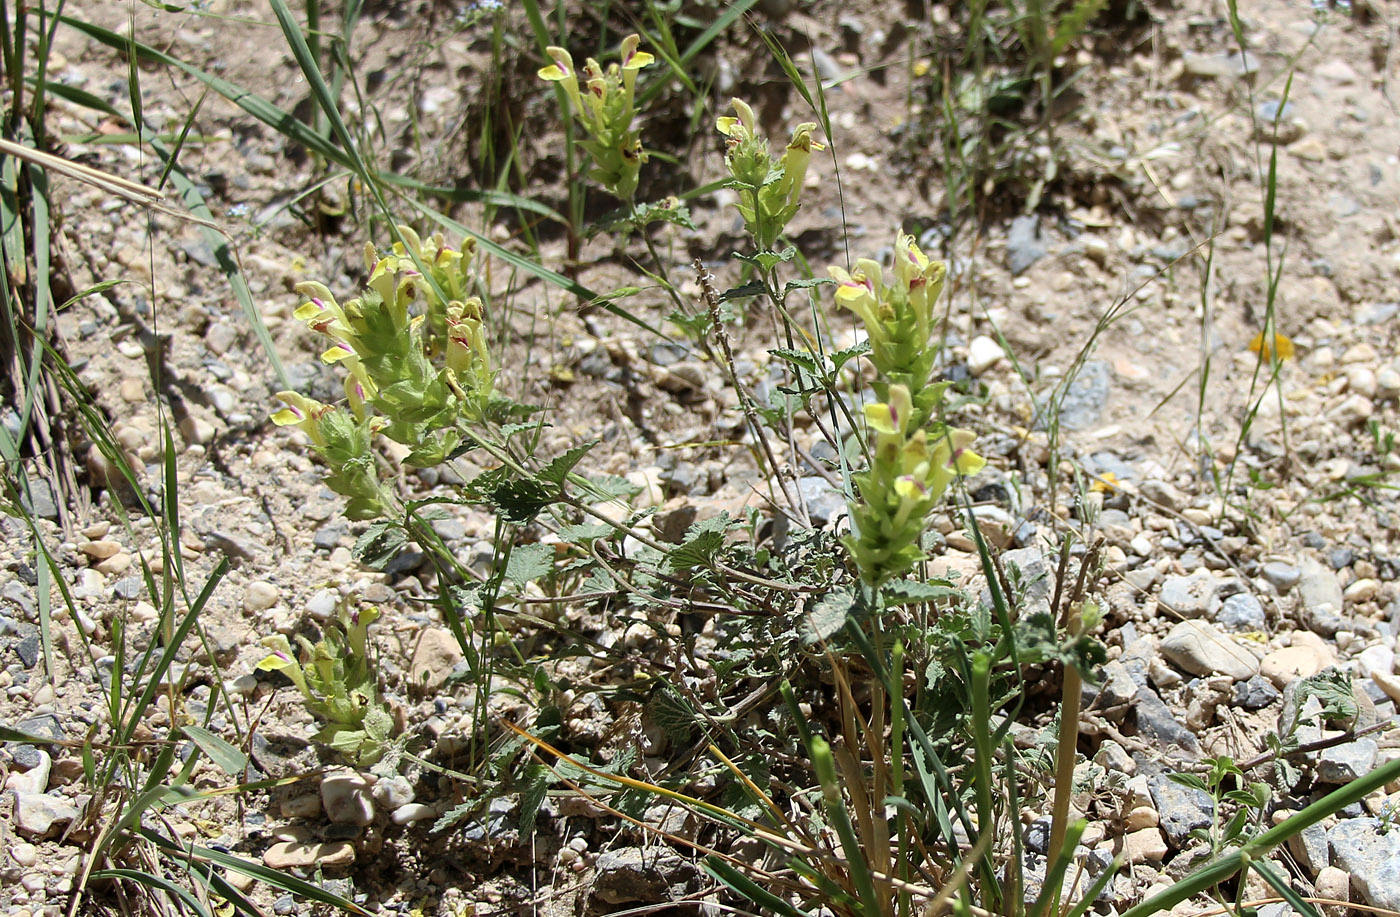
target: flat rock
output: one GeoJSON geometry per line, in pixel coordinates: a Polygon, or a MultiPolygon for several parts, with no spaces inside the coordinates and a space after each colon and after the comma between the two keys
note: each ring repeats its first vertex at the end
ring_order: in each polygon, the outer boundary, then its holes
{"type": "Polygon", "coordinates": [[[1221,582],[1207,570],[1201,568],[1188,576],[1176,575],[1168,576],[1164,579],[1159,595],[1159,600],[1169,608],[1188,618],[1200,617],[1206,614],[1221,582]]]}
{"type": "Polygon", "coordinates": [[[1287,844],[1289,850],[1295,858],[1307,871],[1308,875],[1315,875],[1329,864],[1331,855],[1327,831],[1322,825],[1315,824],[1288,839],[1287,844]]]}
{"type": "Polygon", "coordinates": [[[1171,710],[1149,686],[1141,685],[1138,690],[1134,706],[1137,730],[1139,734],[1164,746],[1177,746],[1193,757],[1199,752],[1199,744],[1195,735],[1175,718],[1171,710]]]}
{"type": "Polygon", "coordinates": [[[1175,625],[1161,643],[1161,652],[1169,661],[1192,674],[1203,675],[1224,674],[1238,681],[1249,679],[1259,671],[1259,662],[1251,652],[1207,622],[1196,620],[1186,620],[1175,625]]]}
{"type": "Polygon", "coordinates": [[[269,868],[282,870],[294,868],[320,867],[325,868],[342,868],[352,865],[356,858],[356,851],[351,843],[344,841],[317,843],[288,841],[274,844],[263,854],[263,862],[269,868]]]}
{"type": "Polygon", "coordinates": [[[1123,837],[1121,854],[1128,863],[1137,864],[1162,861],[1170,850],[1163,836],[1162,831],[1155,827],[1150,827],[1128,833],[1123,837]]]}
{"type": "Polygon", "coordinates": [[[63,829],[81,815],[77,805],[67,798],[40,793],[15,793],[14,819],[17,830],[32,839],[42,839],[63,829]]]}
{"type": "Polygon", "coordinates": [[[1317,771],[1319,781],[1329,784],[1344,784],[1361,777],[1370,772],[1375,765],[1378,752],[1377,742],[1368,738],[1363,738],[1325,749],[1320,754],[1317,771]]]}
{"type": "Polygon", "coordinates": [[[1229,596],[1222,602],[1214,617],[1215,622],[1225,631],[1231,633],[1263,632],[1267,623],[1266,614],[1259,600],[1252,593],[1244,592],[1229,596]]]}
{"type": "Polygon", "coordinates": [[[1351,873],[1353,891],[1359,892],[1361,903],[1391,910],[1400,910],[1400,832],[1393,829],[1383,832],[1379,819],[1367,817],[1342,820],[1328,832],[1333,856],[1333,865],[1351,873]]]}
{"type": "Polygon", "coordinates": [[[1327,664],[1326,657],[1311,646],[1290,646],[1266,654],[1260,662],[1259,673],[1281,690],[1289,683],[1319,673],[1327,664]]]}
{"type": "Polygon", "coordinates": [[[1347,626],[1341,615],[1344,607],[1343,589],[1335,571],[1311,557],[1306,557],[1300,564],[1301,575],[1297,587],[1300,604],[1300,619],[1309,629],[1324,636],[1330,637],[1347,626]]]}
{"type": "Polygon", "coordinates": [[[671,897],[671,890],[695,877],[696,869],[692,863],[664,847],[656,846],[648,848],[624,848],[600,854],[595,863],[595,877],[592,895],[595,901],[608,904],[643,903],[664,901],[671,897]]]}
{"type": "Polygon", "coordinates": [[[423,631],[413,651],[409,672],[410,684],[427,692],[435,691],[442,686],[456,665],[464,659],[461,650],[454,637],[448,630],[440,628],[428,628],[423,631]]]}
{"type": "Polygon", "coordinates": [[[1264,564],[1261,572],[1265,580],[1271,584],[1281,594],[1285,593],[1296,585],[1300,581],[1301,571],[1293,565],[1278,561],[1272,561],[1264,564]]]}

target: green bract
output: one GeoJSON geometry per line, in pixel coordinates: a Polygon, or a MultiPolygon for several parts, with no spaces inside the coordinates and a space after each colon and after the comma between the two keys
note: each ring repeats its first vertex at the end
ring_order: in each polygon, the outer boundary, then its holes
{"type": "Polygon", "coordinates": [[[624,39],[620,48],[621,63],[611,64],[605,72],[594,59],[588,57],[581,74],[575,69],[572,57],[566,49],[553,46],[546,49],[554,63],[537,71],[540,78],[561,84],[568,98],[572,115],[582,124],[590,138],[578,143],[590,156],[595,166],[589,176],[621,200],[631,201],[636,191],[640,166],[647,160],[638,133],[631,128],[635,115],[634,96],[637,71],[653,62],[652,54],[638,50],[641,38],[633,33],[624,39]]]}
{"type": "Polygon", "coordinates": [[[845,539],[864,580],[875,586],[906,572],[922,557],[919,544],[926,517],[957,477],[977,472],[986,462],[969,448],[975,437],[972,432],[948,427],[935,420],[947,384],[930,382],[938,350],[934,310],[946,275],[946,265],[928,260],[909,235],[899,233],[895,245],[894,284],[886,284],[882,266],[870,259],[859,259],[853,272],[833,265],[828,271],[837,283],[836,301],[858,315],[871,343],[870,358],[880,375],[875,388],[885,401],[865,406],[866,425],[874,438],[871,469],[853,476],[861,502],[852,508],[852,533],[845,539]]]}
{"type": "Polygon", "coordinates": [[[824,149],[824,145],[811,137],[817,124],[809,122],[797,125],[781,158],[775,162],[766,139],[757,133],[755,116],[750,106],[738,98],[731,100],[737,116],[719,117],[716,128],[727,137],[726,164],[733,179],[731,186],[739,191],[737,207],[760,251],[772,251],[781,233],[800,208],[800,197],[812,152],[824,149]]]}
{"type": "Polygon", "coordinates": [[[444,462],[462,443],[462,428],[482,422],[492,401],[494,375],[483,329],[483,303],[468,293],[473,283],[465,265],[475,245],[469,239],[460,251],[446,247],[440,235],[422,241],[409,227],[399,227],[403,240],[382,257],[372,244],[366,246],[365,261],[371,275],[362,296],[340,305],[325,285],[307,281],[296,288],[306,299],[294,316],[331,340],[321,359],[345,368],[345,405],[326,405],[291,391],[277,394],[286,407],[273,416],[274,423],[301,427],[332,470],[327,482],[332,489],[350,498],[346,513],[357,520],[378,517],[384,509],[370,445],[373,434],[380,433],[410,449],[405,461],[423,468],[444,462]]]}
{"type": "Polygon", "coordinates": [[[378,761],[392,733],[393,719],[378,697],[375,673],[367,652],[367,629],[379,615],[371,605],[353,611],[342,604],[336,623],[327,624],[323,639],[315,643],[300,635],[295,636],[301,651],[299,658],[286,636],[279,634],[266,637],[260,642],[273,652],[256,665],[259,670],[283,672],[301,692],[308,711],[326,723],[314,738],[338,751],[353,765],[369,765],[378,761]]]}

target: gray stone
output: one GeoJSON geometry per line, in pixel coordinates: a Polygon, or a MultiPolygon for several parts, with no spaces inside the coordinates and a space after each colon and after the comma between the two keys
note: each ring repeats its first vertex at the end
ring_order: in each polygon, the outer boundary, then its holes
{"type": "Polygon", "coordinates": [[[1165,577],[1159,595],[1159,600],[1169,608],[1185,617],[1193,618],[1205,615],[1216,592],[1222,583],[1208,571],[1201,569],[1188,576],[1174,575],[1165,577]]]}
{"type": "Polygon", "coordinates": [[[1301,607],[1300,616],[1304,625],[1323,636],[1331,637],[1339,630],[1346,628],[1346,622],[1341,616],[1344,607],[1343,590],[1335,571],[1308,556],[1300,564],[1301,574],[1297,587],[1301,607]]]}
{"type": "Polygon", "coordinates": [[[1265,564],[1262,569],[1262,575],[1280,594],[1285,593],[1299,582],[1302,572],[1295,566],[1278,561],[1272,561],[1265,564]]]}
{"type": "Polygon", "coordinates": [[[1317,770],[1319,781],[1329,784],[1344,784],[1361,777],[1370,772],[1374,766],[1378,752],[1377,742],[1368,738],[1364,738],[1325,749],[1321,753],[1317,770]]]}
{"type": "Polygon", "coordinates": [[[1150,687],[1139,685],[1134,708],[1138,733],[1142,736],[1156,741],[1163,746],[1176,746],[1193,756],[1199,752],[1199,744],[1194,734],[1176,719],[1171,710],[1150,687]]]}
{"type": "Polygon", "coordinates": [[[66,739],[66,733],[58,717],[53,714],[43,714],[25,719],[15,724],[16,729],[31,736],[59,741],[66,739]]]}
{"type": "Polygon", "coordinates": [[[1007,260],[1008,266],[1015,276],[1022,273],[1038,260],[1046,255],[1048,250],[1041,237],[1039,217],[1033,214],[1016,217],[1011,223],[1006,242],[1007,260]]]}
{"type": "Polygon", "coordinates": [[[1231,701],[1232,705],[1248,710],[1257,710],[1268,706],[1280,698],[1281,694],[1269,680],[1260,675],[1256,675],[1247,680],[1236,684],[1234,695],[1231,701]]]}
{"type": "Polygon", "coordinates": [[[1167,482],[1156,479],[1147,479],[1140,483],[1139,488],[1141,495],[1156,504],[1172,511],[1178,511],[1185,505],[1185,498],[1177,488],[1167,482]]]}
{"type": "Polygon", "coordinates": [[[1247,53],[1230,52],[1208,55],[1204,55],[1187,52],[1183,56],[1184,71],[1193,76],[1205,78],[1237,78],[1250,75],[1258,69],[1258,62],[1254,55],[1247,53]]]}
{"type": "Polygon", "coordinates": [[[53,489],[47,480],[41,477],[30,475],[27,479],[28,493],[21,496],[21,503],[33,515],[44,519],[57,520],[59,513],[53,489]]]}
{"type": "Polygon", "coordinates": [[[600,853],[595,863],[595,875],[592,896],[595,902],[606,904],[655,903],[673,898],[672,891],[676,886],[683,886],[697,876],[695,865],[664,846],[657,845],[646,849],[633,847],[600,853]]]}
{"type": "Polygon", "coordinates": [[[1245,592],[1232,595],[1225,599],[1214,617],[1216,622],[1225,632],[1238,633],[1263,631],[1266,626],[1266,616],[1263,607],[1253,594],[1245,592]]]}
{"type": "Polygon", "coordinates": [[[1314,824],[1288,839],[1287,844],[1290,852],[1306,870],[1308,876],[1315,876],[1321,869],[1330,865],[1330,847],[1326,828],[1318,824],[1314,824]]]}
{"type": "Polygon", "coordinates": [[[1219,631],[1214,625],[1198,620],[1185,620],[1175,625],[1163,640],[1160,648],[1163,656],[1184,670],[1197,675],[1224,674],[1238,681],[1250,678],[1258,673],[1259,661],[1250,651],[1219,631]]]}
{"type": "Polygon", "coordinates": [[[240,562],[252,560],[264,552],[264,548],[250,539],[237,533],[215,530],[203,536],[206,546],[222,553],[232,562],[236,565],[240,562]]]}
{"type": "Polygon", "coordinates": [[[1172,781],[1164,774],[1148,778],[1149,790],[1159,815],[1159,826],[1173,847],[1179,849],[1186,847],[1192,830],[1208,827],[1212,822],[1214,814],[1214,800],[1202,790],[1180,785],[1172,781]]]}
{"type": "Polygon", "coordinates": [[[1103,668],[1099,696],[1102,702],[1101,706],[1111,708],[1131,703],[1135,697],[1138,689],[1129,672],[1122,662],[1115,660],[1107,663],[1103,668]]]}
{"type": "Polygon", "coordinates": [[[375,801],[387,809],[397,809],[415,801],[415,792],[413,786],[407,778],[400,775],[396,775],[390,778],[382,779],[374,786],[372,795],[375,801]]]}
{"type": "Polygon", "coordinates": [[[70,799],[41,793],[15,793],[14,823],[19,832],[33,839],[42,839],[63,829],[81,815],[78,808],[70,799]]]}
{"type": "Polygon", "coordinates": [[[1400,830],[1384,830],[1377,818],[1344,819],[1327,833],[1333,852],[1333,864],[1351,873],[1353,889],[1360,893],[1363,903],[1391,910],[1400,910],[1400,830]]]}
{"type": "Polygon", "coordinates": [[[321,526],[313,533],[313,545],[320,549],[329,551],[334,549],[340,545],[340,541],[348,532],[348,526],[343,522],[338,520],[321,526]]]}
{"type": "Polygon", "coordinates": [[[36,634],[30,634],[14,642],[14,648],[22,663],[27,670],[31,670],[36,667],[40,658],[42,645],[40,636],[36,634]]]}
{"type": "Polygon", "coordinates": [[[140,598],[144,592],[144,585],[140,577],[131,576],[118,579],[112,586],[112,594],[119,599],[134,600],[140,598]]]}

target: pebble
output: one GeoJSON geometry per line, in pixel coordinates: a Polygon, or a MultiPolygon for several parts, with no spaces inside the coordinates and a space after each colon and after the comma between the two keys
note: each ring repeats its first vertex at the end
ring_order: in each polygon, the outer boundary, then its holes
{"type": "MultiPolygon", "coordinates": [[[[1323,825],[1315,824],[1288,839],[1287,844],[1289,850],[1310,875],[1315,875],[1330,863],[1331,852],[1326,829],[1323,825]]],[[[1284,816],[1291,814],[1286,810],[1278,810],[1284,816]]]]}
{"type": "Polygon", "coordinates": [[[317,591],[307,602],[305,608],[308,615],[316,620],[327,621],[334,617],[340,602],[340,594],[334,589],[327,588],[317,591]]]}
{"type": "Polygon", "coordinates": [[[21,842],[10,846],[9,852],[11,857],[17,865],[26,868],[34,866],[37,860],[37,849],[34,844],[21,842]]]}
{"type": "Polygon", "coordinates": [[[332,823],[360,826],[370,825],[374,818],[374,808],[372,798],[372,778],[353,771],[345,770],[329,774],[323,778],[321,785],[321,798],[325,813],[332,823]]]}
{"type": "Polygon", "coordinates": [[[274,585],[265,581],[255,581],[248,584],[245,589],[243,602],[245,609],[256,612],[269,609],[278,602],[280,595],[279,589],[274,585]]]}
{"type": "Polygon", "coordinates": [[[1162,831],[1155,827],[1151,827],[1125,834],[1122,840],[1121,856],[1130,864],[1138,864],[1162,861],[1170,850],[1163,836],[1162,831]]]}
{"type": "Polygon", "coordinates": [[[380,780],[374,785],[372,793],[374,801],[386,809],[393,810],[403,807],[413,802],[416,794],[412,785],[408,779],[400,775],[396,775],[390,778],[380,780]]]}
{"type": "Polygon", "coordinates": [[[1257,675],[1245,681],[1237,683],[1231,703],[1235,706],[1248,710],[1257,710],[1268,706],[1280,698],[1280,693],[1267,678],[1262,675],[1257,675]]]}
{"type": "Polygon", "coordinates": [[[1302,623],[1313,631],[1324,636],[1331,636],[1345,627],[1345,621],[1340,617],[1344,606],[1343,590],[1336,572],[1313,558],[1305,557],[1300,564],[1301,574],[1297,587],[1300,604],[1300,615],[1303,619],[1302,623]]]}
{"type": "MultiPolygon", "coordinates": [[[[29,746],[22,746],[27,749],[23,756],[26,767],[22,770],[18,769],[12,770],[5,783],[5,787],[18,793],[41,794],[47,792],[52,766],[51,758],[46,751],[29,746]]],[[[14,754],[15,765],[20,765],[22,755],[14,754]]]]}
{"type": "Polygon", "coordinates": [[[79,808],[67,798],[40,793],[16,793],[15,797],[14,820],[19,832],[36,839],[42,839],[63,828],[79,817],[79,808]]]}
{"type": "Polygon", "coordinates": [[[1275,687],[1281,690],[1288,684],[1298,679],[1317,674],[1328,664],[1328,660],[1314,648],[1309,646],[1292,646],[1273,651],[1265,655],[1260,662],[1259,674],[1272,682],[1275,687]]]}
{"type": "Polygon", "coordinates": [[[1206,614],[1212,600],[1220,586],[1221,582],[1207,570],[1201,569],[1187,576],[1173,575],[1165,577],[1159,593],[1159,600],[1170,609],[1188,618],[1200,617],[1206,614]]]}
{"type": "Polygon", "coordinates": [[[1259,663],[1251,652],[1217,629],[1214,625],[1198,620],[1185,620],[1175,625],[1163,640],[1160,648],[1163,656],[1182,669],[1197,675],[1224,674],[1238,681],[1248,679],[1259,671],[1259,663]]]}
{"type": "Polygon", "coordinates": [[[1042,239],[1039,217],[1033,214],[1017,216],[1011,223],[1006,240],[1007,264],[1013,275],[1019,275],[1047,254],[1048,250],[1042,239]]]}
{"type": "Polygon", "coordinates": [[[1387,646],[1378,644],[1369,647],[1357,654],[1355,658],[1359,672],[1364,677],[1369,677],[1378,672],[1384,675],[1393,675],[1396,659],[1396,653],[1387,646]]]}
{"type": "Polygon", "coordinates": [[[355,847],[345,840],[322,843],[312,843],[292,841],[284,841],[272,845],[263,855],[263,862],[267,867],[280,870],[318,866],[326,868],[341,868],[351,866],[356,860],[355,847]]]}
{"type": "Polygon", "coordinates": [[[1348,381],[1348,390],[1369,399],[1374,398],[1378,391],[1378,382],[1376,374],[1368,366],[1352,366],[1347,369],[1346,377],[1348,381]]]}
{"type": "Polygon", "coordinates": [[[639,902],[653,902],[665,900],[675,886],[696,875],[696,867],[686,859],[661,847],[647,849],[628,847],[600,853],[594,864],[595,873],[592,896],[596,904],[625,904],[639,902]]]}
{"type": "Polygon", "coordinates": [[[1378,749],[1377,742],[1368,738],[1362,738],[1350,742],[1324,749],[1318,763],[1318,778],[1320,782],[1331,784],[1344,784],[1361,777],[1370,772],[1375,765],[1378,749]]]}
{"type": "Polygon", "coordinates": [[[1392,830],[1382,831],[1380,821],[1374,818],[1354,818],[1341,821],[1327,833],[1332,848],[1334,860],[1333,865],[1350,873],[1353,887],[1360,895],[1362,903],[1391,910],[1400,910],[1400,831],[1392,830]]]}
{"type": "Polygon", "coordinates": [[[393,810],[390,817],[393,824],[402,825],[437,817],[436,810],[431,806],[420,803],[408,803],[393,810]]]}
{"type": "Polygon", "coordinates": [[[280,807],[281,814],[285,818],[313,818],[321,814],[321,799],[318,793],[305,793],[282,800],[280,807]]]}
{"type": "Polygon", "coordinates": [[[428,628],[423,631],[415,647],[409,667],[409,679],[412,686],[431,693],[441,687],[457,664],[463,661],[461,650],[451,632],[441,628],[428,628]]]}
{"type": "Polygon", "coordinates": [[[122,551],[122,545],[118,542],[110,540],[97,540],[82,543],[78,547],[79,551],[86,555],[94,561],[106,560],[122,551]]]}
{"type": "Polygon", "coordinates": [[[1349,604],[1354,604],[1369,601],[1375,598],[1380,590],[1380,584],[1377,580],[1369,578],[1363,578],[1357,580],[1348,586],[1343,593],[1344,601],[1349,604]]]}
{"type": "Polygon", "coordinates": [[[182,419],[178,424],[178,428],[184,441],[190,445],[206,445],[215,438],[217,431],[213,424],[201,417],[190,415],[182,419]]]}
{"type": "Polygon", "coordinates": [[[1161,830],[1175,849],[1183,849],[1189,841],[1191,831],[1209,826],[1214,818],[1215,805],[1210,795],[1201,790],[1180,785],[1172,781],[1165,775],[1160,774],[1149,778],[1148,783],[1152,801],[1158,813],[1161,830]]]}
{"type": "Polygon", "coordinates": [[[1232,595],[1225,599],[1216,613],[1215,622],[1225,631],[1231,633],[1260,632],[1265,629],[1267,621],[1264,609],[1258,600],[1253,594],[1246,592],[1232,595]]]}
{"type": "Polygon", "coordinates": [[[968,370],[975,376],[979,376],[996,365],[1005,355],[1003,348],[996,340],[988,336],[982,335],[976,337],[970,342],[968,352],[968,370]]]}
{"type": "Polygon", "coordinates": [[[1272,561],[1264,564],[1261,572],[1264,577],[1281,595],[1296,586],[1301,577],[1301,571],[1293,565],[1278,561],[1272,561]]]}

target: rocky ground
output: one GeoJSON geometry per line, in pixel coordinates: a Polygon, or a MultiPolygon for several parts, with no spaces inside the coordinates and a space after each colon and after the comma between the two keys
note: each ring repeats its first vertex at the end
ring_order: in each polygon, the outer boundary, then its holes
{"type": "MultiPolygon", "coordinates": [[[[847,77],[828,96],[844,196],[838,196],[832,160],[816,160],[810,198],[792,230],[815,267],[886,251],[901,223],[954,265],[948,371],[978,397],[961,409],[990,465],[970,483],[983,529],[1025,570],[1041,565],[1066,527],[1104,540],[1107,664],[1084,712],[1087,846],[1128,856],[1100,909],[1121,908],[1188,870],[1206,849],[1189,832],[1213,823],[1210,799],[1163,776],[1221,754],[1243,763],[1269,752],[1266,736],[1290,732],[1301,745],[1348,739],[1295,757],[1301,787],[1269,819],[1400,755],[1396,511],[1393,488],[1400,364],[1395,358],[1400,298],[1400,122],[1393,107],[1395,6],[1327,10],[1268,0],[1244,10],[1251,54],[1241,59],[1221,3],[1181,0],[1079,52],[1079,107],[1060,129],[1070,171],[1034,214],[995,219],[945,248],[944,205],[927,159],[901,147],[917,33],[825,2],[788,13],[781,35],[810,35],[823,77],[847,77]],[[1278,265],[1277,324],[1297,348],[1271,389],[1251,348],[1278,265]],[[1298,688],[1305,678],[1330,671],[1352,686],[1360,709],[1348,737],[1298,688]],[[1277,224],[1267,237],[1261,175],[1277,155],[1277,224]],[[1061,399],[1057,442],[1042,420],[1050,398],[1061,399]]],[[[284,785],[165,811],[169,830],[326,883],[379,913],[600,913],[713,891],[688,853],[625,827],[581,799],[550,797],[533,832],[517,830],[515,797],[503,796],[448,832],[431,826],[472,792],[448,772],[475,703],[468,686],[446,683],[462,656],[427,596],[435,588],[418,554],[379,572],[359,566],[350,552],[364,525],[345,521],[299,436],[267,423],[278,383],[197,229],[75,184],[62,185],[64,255],[81,288],[104,278],[126,283],[69,309],[62,324],[69,355],[151,489],[159,487],[170,394],[179,398],[174,442],[186,590],[195,594],[220,560],[230,567],[200,617],[204,635],[177,658],[178,710],[231,739],[252,729],[250,777],[295,777],[284,785]],[[397,777],[323,768],[333,760],[308,742],[316,726],[285,681],[256,670],[262,636],[319,626],[349,594],[383,609],[373,633],[387,696],[428,763],[404,763],[397,777]],[[166,377],[152,381],[151,341],[167,336],[166,377]]],[[[550,290],[500,272],[492,282],[512,296],[501,385],[557,412],[549,450],[588,437],[602,440],[588,460],[639,485],[635,503],[684,520],[765,504],[746,452],[717,444],[744,435],[733,388],[695,356],[602,313],[584,319],[550,290]]],[[[54,677],[47,678],[39,633],[38,563],[23,523],[1,518],[0,721],[31,733],[79,741],[104,717],[117,621],[138,649],[159,616],[141,567],[163,564],[157,521],[122,507],[100,454],[81,454],[92,504],[60,521],[52,490],[38,489],[33,508],[75,608],[53,595],[54,677]]],[[[235,108],[209,99],[182,164],[206,188],[296,388],[331,393],[334,379],[293,311],[293,284],[313,277],[350,296],[364,231],[351,220],[311,233],[289,204],[319,173],[235,108]]],[[[64,913],[103,815],[74,746],[11,745],[5,748],[0,905],[11,915],[64,913]]],[[[364,22],[362,68],[387,88],[369,99],[386,126],[386,143],[427,175],[451,168],[488,54],[472,30],[418,53],[424,35],[443,24],[389,9],[364,22]]],[[[1302,891],[1400,910],[1400,832],[1386,833],[1400,795],[1377,794],[1291,843],[1283,857],[1302,891]]],[[[306,97],[271,29],[230,36],[218,20],[139,8],[135,33],[292,109],[306,97]]],[[[594,689],[610,677],[581,663],[567,724],[600,746],[648,745],[645,725],[594,689]]],[[[111,52],[64,34],[52,78],[114,100],[125,90],[126,66],[111,52]]],[[[718,196],[693,202],[699,230],[662,239],[681,265],[700,254],[727,280],[735,219],[718,196]]],[[[198,89],[155,69],[142,71],[148,123],[178,129],[198,89]]],[[[459,506],[436,530],[469,563],[490,563],[494,519],[459,506]]],[[[160,170],[133,147],[74,141],[68,155],[148,183],[160,170]]],[[[742,35],[715,66],[717,98],[752,86],[763,58],[742,35]]],[[[977,579],[974,546],[951,516],[940,519],[935,567],[977,579]]],[[[618,287],[626,276],[605,239],[585,246],[581,279],[597,290],[618,287]]],[[[698,186],[722,174],[719,141],[696,139],[685,182],[698,186]]],[[[767,380],[769,347],[757,322],[737,361],[747,383],[767,380]]],[[[73,137],[118,127],[56,102],[57,129],[73,137]]],[[[803,479],[819,525],[840,514],[841,502],[816,474],[803,479]]],[[[764,109],[776,135],[808,116],[795,94],[764,109]]],[[[80,14],[119,28],[132,11],[117,3],[88,3],[80,14]]],[[[302,913],[305,905],[256,886],[249,892],[274,914],[302,913]]],[[[645,654],[649,631],[616,622],[610,639],[645,654]]],[[[173,707],[163,693],[142,729],[163,735],[173,707]]],[[[414,487],[450,493],[451,472],[421,471],[414,487]]],[[[1028,846],[1043,842],[1044,812],[1026,811],[1028,846]]],[[[199,790],[229,783],[211,763],[193,775],[199,790]]],[[[659,322],[669,309],[642,296],[627,305],[659,322]]],[[[540,91],[525,124],[548,118],[548,95],[540,91]]],[[[213,12],[266,17],[262,8],[225,3],[213,12]]],[[[530,700],[501,692],[490,703],[502,713],[530,700]]],[[[659,805],[646,817],[675,827],[685,819],[659,805]]],[[[523,246],[503,219],[492,238],[523,246]]],[[[522,166],[548,172],[547,152],[522,166]]]]}

